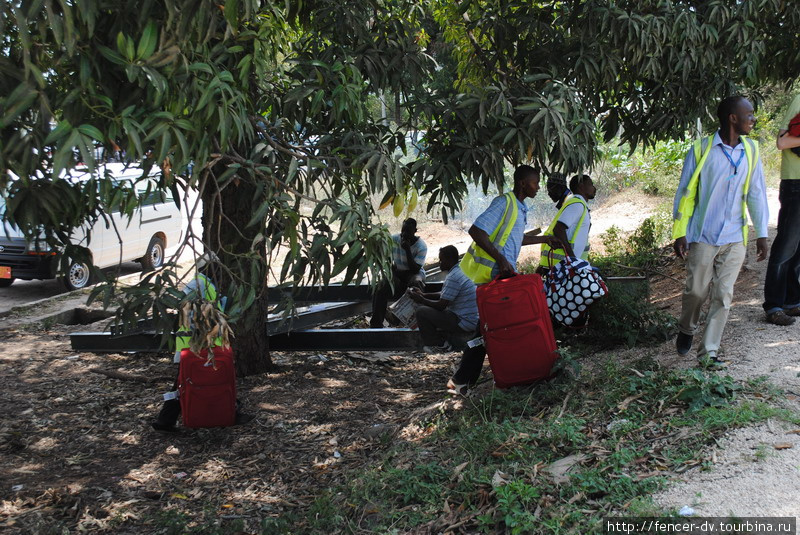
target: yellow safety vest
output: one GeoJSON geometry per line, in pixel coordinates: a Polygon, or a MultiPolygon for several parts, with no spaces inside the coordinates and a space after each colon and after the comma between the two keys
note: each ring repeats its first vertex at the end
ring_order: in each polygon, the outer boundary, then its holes
{"type": "MultiPolygon", "coordinates": [[[[697,195],[699,191],[700,174],[713,145],[713,136],[696,140],[693,149],[696,164],[696,168],[678,204],[678,210],[673,222],[672,240],[676,240],[686,235],[688,225],[695,209],[697,195]],[[702,147],[705,140],[706,146],[702,147]]],[[[743,144],[747,161],[747,173],[742,194],[742,222],[743,244],[747,246],[748,231],[747,214],[747,198],[751,177],[759,158],[759,146],[757,142],[744,136],[740,136],[743,144]]]]}
{"type": "MultiPolygon", "coordinates": [[[[195,276],[201,287],[196,291],[204,298],[212,302],[217,301],[217,293],[214,285],[204,274],[198,273],[195,276]]],[[[176,336],[175,342],[176,350],[178,356],[182,350],[190,347],[191,335],[184,334],[191,329],[190,326],[180,326],[179,332],[176,336]]],[[[214,341],[215,346],[222,346],[222,337],[217,337],[214,341]]],[[[222,303],[218,302],[217,307],[222,311],[222,303]]]]}
{"type": "MultiPolygon", "coordinates": [[[[482,284],[490,281],[492,270],[496,264],[496,260],[473,241],[460,263],[461,270],[476,284],[482,284]]],[[[518,214],[518,202],[512,191],[504,194],[506,201],[505,209],[500,222],[490,235],[489,239],[497,250],[501,250],[507,241],[516,221],[518,214]]]]}
{"type": "MultiPolygon", "coordinates": [[[[588,210],[588,206],[585,200],[572,194],[567,199],[562,206],[543,235],[546,236],[553,236],[555,227],[565,209],[572,204],[582,204],[584,209],[571,237],[568,238],[571,245],[574,245],[575,238],[582,227],[585,216],[588,210]]],[[[552,253],[550,254],[551,249],[550,245],[542,242],[541,247],[540,265],[549,269],[554,265],[565,258],[566,254],[563,248],[552,249],[552,253]],[[552,264],[550,259],[552,256],[552,264]]],[[[579,255],[584,260],[588,255],[588,241],[587,246],[579,255]]]]}

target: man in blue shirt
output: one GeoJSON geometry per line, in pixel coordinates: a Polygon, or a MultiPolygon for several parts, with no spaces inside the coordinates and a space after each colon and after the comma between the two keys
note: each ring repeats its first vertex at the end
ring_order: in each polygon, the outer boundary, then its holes
{"type": "Polygon", "coordinates": [[[417,288],[409,288],[408,293],[410,298],[421,306],[416,309],[417,322],[424,345],[423,349],[428,353],[436,353],[449,351],[453,348],[448,336],[454,334],[473,333],[478,325],[478,312],[476,298],[476,287],[473,281],[466,276],[458,265],[459,255],[456,247],[449,245],[439,250],[440,269],[447,274],[440,293],[424,293],[417,288]]]}
{"type": "Polygon", "coordinates": [[[756,234],[757,261],[763,261],[767,257],[768,209],[763,171],[756,143],[743,137],[751,131],[755,123],[752,104],[744,97],[735,96],[723,99],[717,110],[720,128],[714,136],[701,142],[700,151],[691,148],[686,157],[674,204],[674,249],[677,256],[686,259],[687,277],[682,299],[682,309],[676,346],[678,353],[683,356],[691,350],[693,337],[697,330],[702,307],[710,294],[710,303],[704,335],[698,353],[702,361],[715,366],[726,365],[717,355],[731,304],[735,282],[745,257],[745,244],[748,230],[745,206],[753,222],[756,234]],[[702,164],[697,174],[698,161],[702,164]]]}
{"type": "MultiPolygon", "coordinates": [[[[528,210],[524,199],[535,197],[539,189],[540,174],[539,170],[527,165],[521,165],[515,170],[513,192],[518,210],[518,214],[508,238],[503,246],[499,249],[490,241],[490,234],[501,224],[505,210],[506,196],[502,195],[495,198],[487,209],[475,221],[469,230],[470,235],[476,244],[494,260],[491,277],[509,277],[515,273],[517,258],[523,245],[540,244],[546,242],[555,247],[561,246],[561,242],[555,236],[538,236],[531,232],[525,233],[526,219],[528,210]]],[[[447,385],[449,391],[464,395],[470,385],[475,383],[480,375],[486,353],[484,345],[468,348],[464,351],[459,367],[447,385]]],[[[476,336],[480,336],[480,332],[476,332],[476,336]]]]}

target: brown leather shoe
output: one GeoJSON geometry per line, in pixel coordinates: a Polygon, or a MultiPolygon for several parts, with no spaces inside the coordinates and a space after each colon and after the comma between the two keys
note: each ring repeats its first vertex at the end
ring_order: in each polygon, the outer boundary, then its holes
{"type": "Polygon", "coordinates": [[[787,316],[794,317],[800,316],[800,306],[790,308],[782,310],[787,316]]]}
{"type": "Polygon", "coordinates": [[[795,323],[795,318],[791,317],[781,310],[780,310],[767,314],[766,318],[769,323],[780,326],[787,326],[791,325],[795,323]]]}

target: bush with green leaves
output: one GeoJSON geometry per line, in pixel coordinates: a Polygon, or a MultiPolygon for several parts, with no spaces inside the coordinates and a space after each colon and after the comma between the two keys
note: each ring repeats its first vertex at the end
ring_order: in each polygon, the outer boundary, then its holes
{"type": "Polygon", "coordinates": [[[638,187],[645,193],[658,196],[673,196],[679,181],[683,160],[690,145],[689,141],[668,140],[658,142],[653,146],[632,149],[616,140],[599,146],[601,161],[599,166],[598,181],[607,190],[620,190],[631,187],[638,187]]]}
{"type": "Polygon", "coordinates": [[[610,290],[607,295],[593,304],[590,310],[590,318],[585,332],[580,332],[580,336],[573,340],[569,337],[560,337],[567,343],[576,343],[580,346],[587,345],[594,351],[622,345],[630,347],[663,342],[669,339],[675,333],[676,321],[673,316],[659,309],[648,300],[647,281],[639,283],[611,283],[610,290]]]}
{"type": "Polygon", "coordinates": [[[556,328],[558,338],[564,343],[580,347],[587,346],[593,351],[623,345],[631,347],[638,344],[659,343],[671,337],[675,330],[675,318],[649,302],[648,280],[612,282],[608,277],[634,275],[649,272],[662,256],[661,245],[668,240],[670,226],[669,213],[662,209],[647,219],[632,233],[626,236],[617,226],[612,226],[603,236],[603,242],[606,252],[605,256],[590,255],[590,263],[599,269],[609,285],[609,293],[591,306],[588,327],[582,331],[575,331],[568,328],[556,328]]]}
{"type": "Polygon", "coordinates": [[[611,226],[601,237],[606,254],[602,256],[591,254],[590,259],[591,264],[598,267],[607,275],[632,275],[631,270],[625,268],[640,268],[644,271],[662,256],[662,247],[669,242],[671,229],[671,217],[666,205],[661,205],[655,214],[645,219],[637,229],[629,234],[625,234],[618,226],[611,226]]]}

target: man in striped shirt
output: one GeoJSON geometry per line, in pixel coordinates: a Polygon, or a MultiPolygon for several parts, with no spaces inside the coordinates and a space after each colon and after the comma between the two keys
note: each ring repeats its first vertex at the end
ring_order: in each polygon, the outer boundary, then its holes
{"type": "Polygon", "coordinates": [[[454,333],[462,335],[474,332],[478,324],[478,311],[476,299],[476,287],[473,281],[466,276],[458,265],[459,255],[455,246],[449,245],[439,250],[440,269],[447,274],[440,293],[424,293],[417,288],[409,288],[408,293],[410,298],[420,305],[416,311],[417,322],[424,345],[423,349],[428,353],[437,353],[450,351],[453,347],[449,339],[454,333]]]}
{"type": "Polygon", "coordinates": [[[710,294],[710,303],[705,330],[698,354],[702,362],[712,366],[724,366],[725,362],[718,356],[722,335],[730,309],[735,281],[745,258],[745,241],[748,230],[745,204],[755,227],[757,260],[762,261],[767,257],[768,211],[765,181],[756,143],[743,137],[750,133],[755,123],[753,106],[745,97],[736,96],[723,99],[717,110],[720,128],[712,137],[702,140],[700,147],[690,149],[686,157],[674,204],[674,249],[677,256],[686,259],[687,278],[682,298],[682,308],[676,345],[679,355],[689,354],[698,325],[702,307],[710,294]],[[697,173],[699,160],[701,172],[697,173]]]}
{"type": "MultiPolygon", "coordinates": [[[[528,210],[524,201],[529,198],[534,198],[539,190],[540,170],[527,165],[521,165],[514,171],[513,199],[518,205],[518,215],[506,242],[498,248],[492,243],[490,236],[503,222],[506,203],[504,194],[496,197],[485,211],[479,215],[469,230],[469,234],[477,245],[487,253],[494,261],[490,278],[512,276],[516,271],[516,264],[522,246],[535,244],[548,243],[553,247],[562,247],[560,240],[553,236],[538,236],[536,231],[525,232],[528,210]]],[[[476,383],[480,375],[486,355],[485,347],[481,344],[475,347],[465,349],[458,368],[447,384],[448,391],[466,396],[470,386],[476,383]]],[[[476,329],[476,336],[480,336],[480,331],[476,329]]]]}
{"type": "Polygon", "coordinates": [[[410,287],[424,288],[425,273],[423,267],[427,253],[427,247],[425,243],[420,237],[415,235],[417,230],[417,223],[415,219],[409,218],[403,222],[400,234],[393,235],[392,239],[394,243],[392,272],[394,291],[390,286],[389,281],[385,280],[379,284],[373,296],[372,316],[370,322],[370,328],[382,328],[389,299],[397,299],[410,287]]]}

